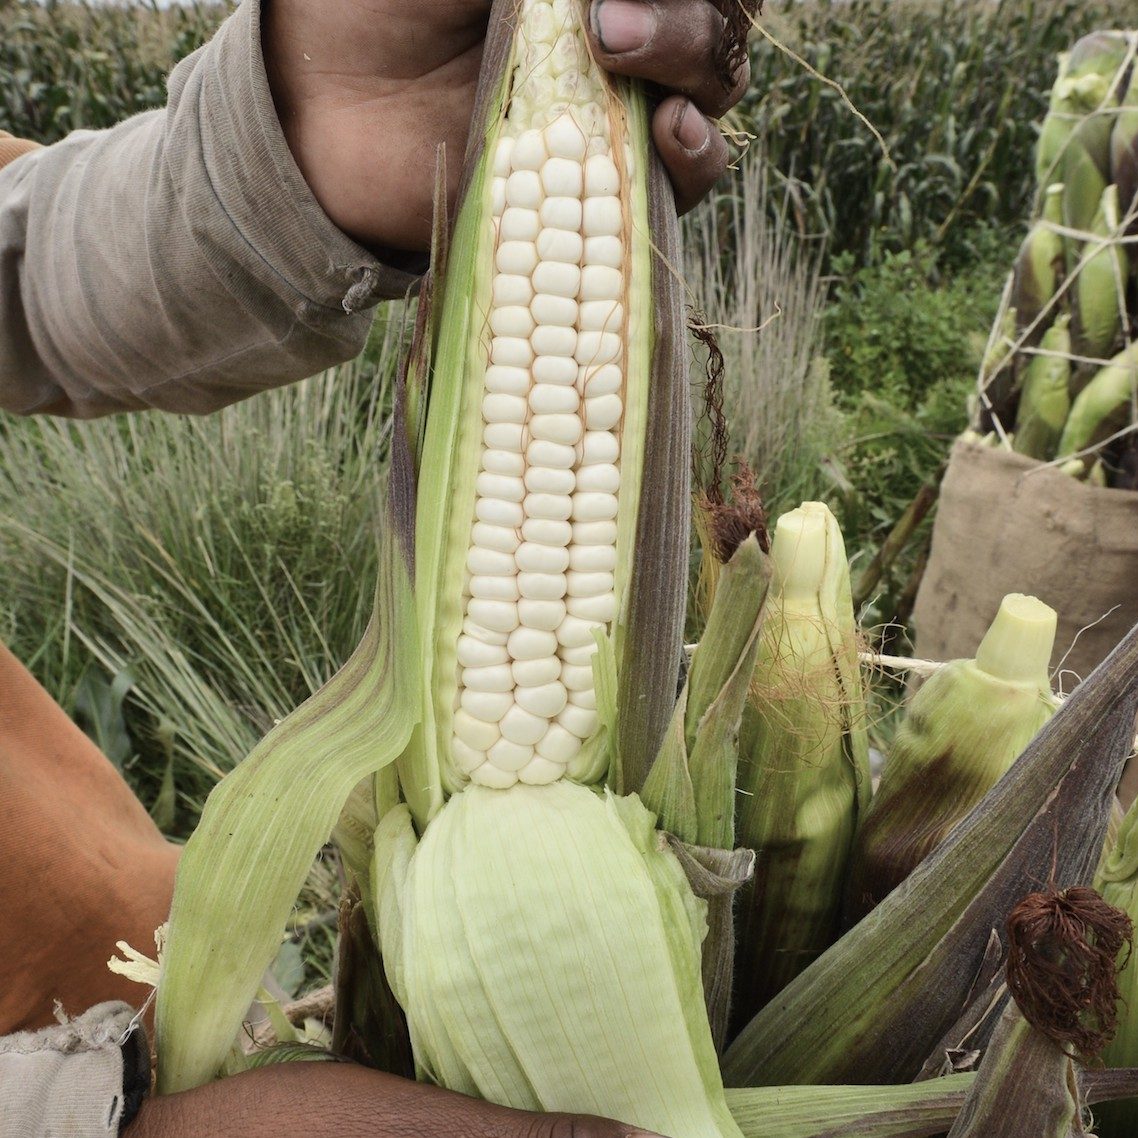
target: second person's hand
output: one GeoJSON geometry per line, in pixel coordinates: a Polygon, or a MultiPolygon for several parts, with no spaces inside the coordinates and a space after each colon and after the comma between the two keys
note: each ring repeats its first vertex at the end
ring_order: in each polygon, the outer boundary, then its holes
{"type": "MultiPolygon", "coordinates": [[[[451,195],[455,193],[471,117],[490,5],[489,0],[263,0],[265,57],[274,98],[290,149],[321,207],[342,230],[371,249],[423,250],[429,247],[437,145],[446,143],[451,195]]],[[[712,0],[593,0],[587,7],[589,37],[600,63],[613,73],[645,79],[673,92],[657,106],[652,123],[653,138],[675,187],[678,209],[689,209],[710,189],[727,166],[729,148],[711,119],[725,113],[745,92],[749,73],[745,56],[727,79],[723,61],[733,58],[726,21],[712,0]]]]}

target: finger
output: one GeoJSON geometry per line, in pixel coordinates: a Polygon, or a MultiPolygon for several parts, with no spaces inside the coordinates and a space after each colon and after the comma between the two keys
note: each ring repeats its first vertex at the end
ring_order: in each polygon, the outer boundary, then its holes
{"type": "Polygon", "coordinates": [[[713,186],[726,169],[729,158],[728,146],[719,129],[689,100],[682,96],[671,96],[662,102],[653,116],[652,127],[653,140],[672,181],[675,193],[677,211],[682,214],[692,208],[713,186]]]}
{"type": "Polygon", "coordinates": [[[613,73],[644,79],[687,95],[705,115],[720,117],[742,97],[749,80],[749,64],[744,51],[736,66],[728,71],[724,61],[738,58],[726,20],[709,0],[592,0],[588,24],[590,37],[600,64],[613,73]]]}

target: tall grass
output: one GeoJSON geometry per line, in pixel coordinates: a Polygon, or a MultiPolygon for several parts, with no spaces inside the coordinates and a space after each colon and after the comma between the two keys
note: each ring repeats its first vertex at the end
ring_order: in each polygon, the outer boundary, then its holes
{"type": "Polygon", "coordinates": [[[126,772],[147,802],[156,797],[171,746],[179,801],[176,831],[191,829],[208,786],[242,757],[265,731],[324,682],[356,644],[370,610],[393,371],[400,352],[401,326],[397,312],[379,328],[371,356],[287,389],[265,394],[205,419],[159,415],[127,415],[92,423],[0,420],[0,581],[0,633],[67,709],[75,707],[77,689],[90,701],[90,669],[107,680],[127,676],[126,723],[134,753],[126,772]]]}
{"type": "Polygon", "coordinates": [[[840,424],[832,402],[827,368],[820,354],[820,332],[826,291],[821,275],[824,242],[801,237],[792,223],[787,193],[772,188],[765,154],[757,147],[744,156],[727,192],[701,205],[684,223],[685,277],[696,310],[707,315],[724,358],[723,407],[731,433],[730,448],[747,461],[759,477],[769,510],[779,511],[815,495],[821,487],[821,463],[834,441],[840,424]]]}

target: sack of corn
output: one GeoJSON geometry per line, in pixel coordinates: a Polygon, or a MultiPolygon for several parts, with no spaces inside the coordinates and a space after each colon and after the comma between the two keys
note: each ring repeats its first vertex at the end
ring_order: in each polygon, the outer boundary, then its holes
{"type": "Polygon", "coordinates": [[[928,564],[913,611],[918,655],[943,660],[969,653],[1006,592],[1036,593],[1060,613],[1055,657],[1075,678],[1087,676],[1138,619],[1138,603],[1133,586],[1138,560],[1138,250],[1138,32],[1099,32],[1084,38],[1062,57],[1036,154],[1037,212],[1015,261],[982,365],[971,428],[953,449],[941,493],[928,564]]]}
{"type": "MultiPolygon", "coordinates": [[[[1138,630],[1054,713],[1045,669],[1054,618],[1038,600],[1011,598],[981,646],[915,707],[905,769],[951,760],[950,784],[972,788],[869,915],[843,934],[845,894],[870,805],[864,699],[846,558],[833,516],[813,502],[777,520],[772,543],[754,503],[706,499],[699,507],[710,598],[701,637],[683,668],[690,512],[689,411],[675,216],[667,180],[649,150],[645,96],[595,67],[570,0],[496,3],[456,218],[442,224],[399,399],[374,619],[354,655],[328,685],[276,727],[212,795],[181,862],[157,983],[158,1092],[176,1092],[260,1062],[314,1056],[295,1046],[249,1057],[239,1045],[242,1025],[312,859],[332,836],[350,882],[341,928],[334,1048],[451,1089],[519,1108],[598,1113],[675,1138],[808,1138],[812,1135],[1066,1135],[1080,1132],[1087,1103],[1138,1092],[1134,1071],[1103,1080],[1084,1068],[1111,1031],[1084,1022],[1086,1006],[1113,1012],[1125,917],[1090,896],[1138,703],[1138,630]],[[1006,754],[977,773],[974,719],[1005,724],[1006,754]],[[1032,995],[1039,976],[1070,958],[1063,1012],[1032,995]],[[999,981],[1014,948],[1018,968],[1014,1002],[999,981]],[[1078,938],[1046,921],[1073,913],[1086,923],[1078,938]],[[1107,966],[1092,972],[1081,964],[1089,940],[1107,966]]],[[[896,795],[922,795],[921,777],[900,777],[896,795]]]]}

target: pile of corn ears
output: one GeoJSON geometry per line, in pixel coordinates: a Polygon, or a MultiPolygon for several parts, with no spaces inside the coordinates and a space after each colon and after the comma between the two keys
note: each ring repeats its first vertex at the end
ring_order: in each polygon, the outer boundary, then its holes
{"type": "Polygon", "coordinates": [[[1100,32],[1082,38],[1061,60],[1036,151],[1037,211],[1019,252],[985,353],[970,433],[1038,460],[1057,463],[1065,472],[1098,486],[1138,489],[1138,190],[1138,32],[1100,32]]]}
{"type": "MultiPolygon", "coordinates": [[[[1033,598],[1009,597],[974,659],[947,664],[918,691],[874,797],[859,646],[842,535],[826,506],[808,502],[767,529],[759,509],[721,500],[697,505],[708,599],[702,638],[688,659],[683,642],[691,528],[690,414],[677,224],[670,185],[649,144],[649,105],[637,86],[608,78],[592,60],[573,0],[498,0],[493,15],[456,216],[437,218],[436,245],[399,394],[374,618],[356,652],[327,686],[275,728],[213,794],[181,863],[157,987],[158,1091],[174,1093],[257,1063],[237,1043],[311,861],[332,837],[350,882],[342,915],[333,1051],[510,1107],[601,1114],[675,1138],[1081,1134],[1088,1102],[1135,1093],[1133,1079],[1088,1075],[1035,1007],[1019,1008],[1002,981],[1009,913],[1044,882],[1059,899],[1095,875],[1138,704],[1138,633],[1057,710],[1047,677],[1055,614],[1033,598]]],[[[1104,872],[1132,881],[1127,827],[1104,872]]]]}

